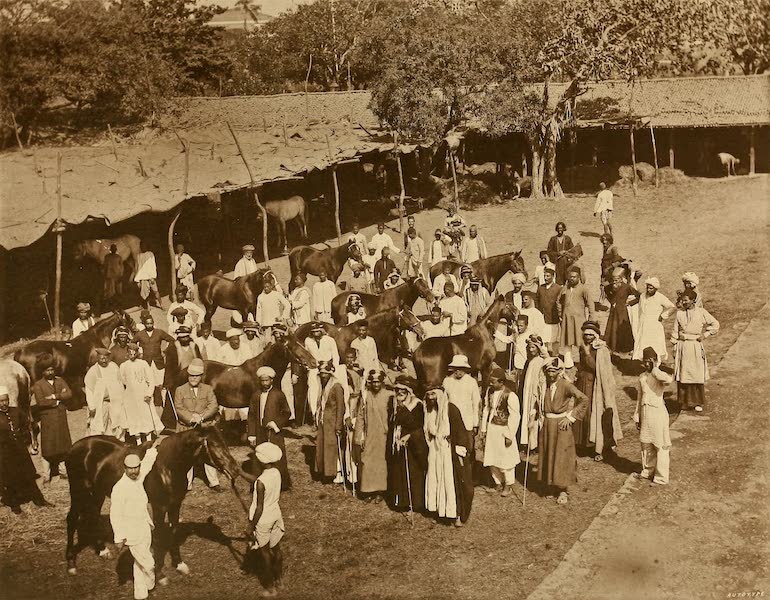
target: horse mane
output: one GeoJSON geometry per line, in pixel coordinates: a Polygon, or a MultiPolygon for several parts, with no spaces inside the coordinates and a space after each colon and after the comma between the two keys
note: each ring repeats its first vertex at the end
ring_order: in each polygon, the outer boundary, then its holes
{"type": "Polygon", "coordinates": [[[244,362],[241,366],[248,369],[253,369],[255,365],[264,365],[277,352],[283,349],[284,351],[283,345],[273,341],[268,344],[258,355],[244,362]]]}
{"type": "Polygon", "coordinates": [[[486,324],[493,315],[497,315],[505,304],[505,299],[503,295],[499,294],[498,295],[481,318],[473,325],[486,324]]]}
{"type": "Polygon", "coordinates": [[[91,342],[96,342],[101,343],[101,338],[106,334],[105,329],[114,329],[122,320],[125,313],[115,312],[110,315],[98,321],[90,328],[80,335],[70,341],[70,346],[74,347],[82,345],[86,345],[91,342]]]}

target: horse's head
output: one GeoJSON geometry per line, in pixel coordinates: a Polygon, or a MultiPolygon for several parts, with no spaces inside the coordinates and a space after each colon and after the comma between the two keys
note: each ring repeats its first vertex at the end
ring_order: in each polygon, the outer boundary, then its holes
{"type": "Polygon", "coordinates": [[[349,258],[351,258],[359,262],[363,261],[361,250],[359,246],[356,242],[351,240],[347,246],[348,254],[349,258]]]}
{"type": "Polygon", "coordinates": [[[429,304],[433,304],[435,301],[435,297],[432,292],[430,284],[426,281],[422,275],[420,275],[412,280],[412,284],[416,287],[419,295],[429,304]]]}
{"type": "Polygon", "coordinates": [[[510,258],[510,268],[511,272],[516,273],[524,273],[526,276],[526,271],[523,258],[521,255],[521,250],[511,253],[510,258]]]}
{"type": "Polygon", "coordinates": [[[398,322],[397,326],[400,331],[404,331],[411,330],[417,335],[419,339],[424,339],[424,332],[421,321],[416,316],[411,309],[404,305],[402,305],[398,311],[398,322]]]}
{"type": "Polygon", "coordinates": [[[118,325],[127,327],[132,333],[137,333],[137,326],[135,320],[126,312],[122,310],[119,310],[115,313],[118,319],[118,325]]]}
{"type": "Polygon", "coordinates": [[[205,455],[204,460],[214,466],[219,470],[227,475],[230,480],[234,484],[236,477],[240,476],[252,483],[256,481],[256,477],[244,471],[230,452],[222,435],[219,429],[216,425],[208,425],[195,428],[200,437],[202,446],[201,447],[205,455]]]}
{"type": "Polygon", "coordinates": [[[314,369],[318,367],[317,359],[305,348],[303,344],[300,344],[294,336],[290,334],[282,337],[280,343],[283,343],[292,357],[293,361],[298,363],[307,369],[314,369]]]}

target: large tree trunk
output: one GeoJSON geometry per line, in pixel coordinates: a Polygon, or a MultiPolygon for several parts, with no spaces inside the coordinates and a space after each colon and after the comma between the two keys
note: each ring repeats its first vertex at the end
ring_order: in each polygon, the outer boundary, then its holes
{"type": "Polygon", "coordinates": [[[542,198],[545,196],[543,187],[544,177],[544,163],[537,141],[532,142],[532,179],[531,198],[542,198]]]}

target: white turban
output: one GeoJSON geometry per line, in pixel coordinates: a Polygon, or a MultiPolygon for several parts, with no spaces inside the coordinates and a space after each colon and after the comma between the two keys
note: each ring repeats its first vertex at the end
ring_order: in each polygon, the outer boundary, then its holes
{"type": "Polygon", "coordinates": [[[267,366],[259,367],[256,373],[257,377],[268,377],[275,378],[276,374],[273,368],[267,366]]]}
{"type": "Polygon", "coordinates": [[[693,283],[696,287],[699,283],[699,279],[697,275],[695,273],[691,272],[686,272],[682,277],[682,281],[685,282],[689,282],[693,283]]]}
{"type": "Polygon", "coordinates": [[[517,272],[512,275],[512,281],[517,281],[523,284],[526,283],[526,278],[524,274],[523,273],[517,272]]]}
{"type": "Polygon", "coordinates": [[[9,391],[7,387],[2,385],[0,385],[0,397],[7,396],[9,396],[9,391]]]}
{"type": "Polygon", "coordinates": [[[233,337],[238,337],[241,335],[242,331],[238,329],[234,328],[232,328],[228,330],[226,334],[226,338],[229,339],[233,337]]]}
{"type": "Polygon", "coordinates": [[[544,270],[548,271],[549,270],[553,272],[557,271],[556,270],[555,264],[551,262],[547,262],[544,266],[544,270]]]}
{"type": "Polygon", "coordinates": [[[270,442],[264,442],[255,447],[255,455],[257,460],[263,464],[276,463],[281,459],[282,453],[281,448],[275,444],[270,442]]]}
{"type": "Polygon", "coordinates": [[[658,278],[656,277],[650,277],[645,280],[645,285],[649,285],[655,287],[656,290],[661,288],[660,287],[660,282],[658,278]]]}

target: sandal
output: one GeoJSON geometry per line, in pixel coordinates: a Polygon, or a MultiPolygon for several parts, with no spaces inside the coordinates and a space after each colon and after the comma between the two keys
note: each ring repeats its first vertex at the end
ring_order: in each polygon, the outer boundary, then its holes
{"type": "Polygon", "coordinates": [[[560,505],[563,505],[568,503],[568,496],[567,492],[561,492],[558,497],[556,502],[560,505]]]}
{"type": "Polygon", "coordinates": [[[593,460],[596,462],[601,462],[605,459],[604,458],[602,454],[599,454],[595,455],[593,460]]]}

